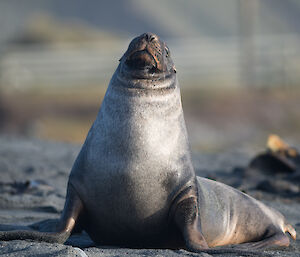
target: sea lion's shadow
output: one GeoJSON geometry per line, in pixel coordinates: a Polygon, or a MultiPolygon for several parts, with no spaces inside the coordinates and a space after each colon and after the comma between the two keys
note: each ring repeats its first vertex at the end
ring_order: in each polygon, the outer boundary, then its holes
{"type": "MultiPolygon", "coordinates": [[[[28,225],[29,226],[23,225],[14,225],[0,224],[0,231],[4,231],[23,230],[33,231],[48,232],[54,232],[59,221],[59,219],[47,219],[28,225]]],[[[67,241],[64,243],[73,247],[83,248],[94,247],[96,246],[94,242],[91,239],[86,232],[82,231],[84,232],[79,233],[75,233],[71,235],[67,241]]]]}
{"type": "MultiPolygon", "coordinates": [[[[96,245],[95,244],[88,235],[85,231],[77,233],[72,233],[72,234],[65,243],[67,245],[80,248],[94,247],[96,245]]],[[[31,224],[29,227],[35,230],[37,230],[41,232],[54,232],[56,229],[59,219],[47,219],[36,223],[31,224]]]]}

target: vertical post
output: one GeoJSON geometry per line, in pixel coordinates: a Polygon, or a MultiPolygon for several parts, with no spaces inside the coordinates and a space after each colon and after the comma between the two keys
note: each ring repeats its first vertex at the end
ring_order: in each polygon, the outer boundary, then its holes
{"type": "MultiPolygon", "coordinates": [[[[2,81],[2,69],[1,71],[2,66],[0,64],[0,134],[5,126],[6,118],[7,118],[6,115],[4,102],[3,98],[4,99],[2,92],[3,88],[2,81]]],[[[0,62],[3,55],[3,44],[2,46],[0,42],[0,62]]]]}
{"type": "Polygon", "coordinates": [[[258,18],[258,10],[259,0],[238,0],[238,14],[239,34],[240,56],[240,82],[243,86],[247,87],[251,87],[255,86],[257,82],[256,79],[256,72],[255,67],[256,61],[255,32],[256,25],[258,18]]]}

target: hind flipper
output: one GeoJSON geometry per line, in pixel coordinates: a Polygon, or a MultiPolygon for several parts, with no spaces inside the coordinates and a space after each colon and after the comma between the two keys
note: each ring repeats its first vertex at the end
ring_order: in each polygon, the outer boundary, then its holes
{"type": "Polygon", "coordinates": [[[195,190],[191,187],[184,190],[176,200],[173,205],[171,209],[171,214],[173,217],[175,223],[181,232],[184,240],[186,249],[193,252],[202,253],[202,252],[210,254],[238,254],[241,256],[272,256],[267,253],[254,251],[250,248],[249,250],[236,248],[227,247],[209,248],[207,243],[202,233],[201,228],[199,215],[198,208],[197,195],[195,190]]]}
{"type": "Polygon", "coordinates": [[[47,232],[29,231],[23,230],[25,231],[0,231],[0,241],[19,240],[24,240],[28,239],[38,241],[43,241],[53,243],[63,243],[67,240],[71,233],[83,210],[83,204],[81,200],[76,192],[70,184],[68,186],[66,200],[63,212],[56,228],[55,232],[47,232]]]}
{"type": "Polygon", "coordinates": [[[290,243],[290,241],[287,235],[286,236],[283,232],[279,232],[269,237],[259,241],[255,242],[244,243],[237,245],[233,246],[233,248],[238,249],[247,249],[252,250],[269,249],[267,250],[273,249],[277,249],[283,247],[288,247],[290,243]]]}

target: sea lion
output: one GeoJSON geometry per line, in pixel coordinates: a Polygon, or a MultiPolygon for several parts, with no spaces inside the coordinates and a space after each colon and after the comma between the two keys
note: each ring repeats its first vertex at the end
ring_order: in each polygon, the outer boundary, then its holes
{"type": "Polygon", "coordinates": [[[295,230],[285,222],[283,216],[250,197],[226,185],[195,176],[191,158],[187,133],[182,109],[180,92],[175,69],[168,47],[156,34],[146,33],[132,40],[111,80],[97,117],[88,134],[84,144],[75,162],[70,174],[65,205],[56,233],[49,233],[21,231],[0,232],[0,240],[29,239],[64,243],[74,229],[84,229],[95,243],[134,247],[176,247],[185,246],[188,250],[196,252],[223,253],[233,252],[250,254],[238,249],[207,249],[210,247],[251,242],[243,247],[254,249],[276,245],[285,246],[289,245],[289,238],[284,234],[287,230],[295,239],[295,230]]]}

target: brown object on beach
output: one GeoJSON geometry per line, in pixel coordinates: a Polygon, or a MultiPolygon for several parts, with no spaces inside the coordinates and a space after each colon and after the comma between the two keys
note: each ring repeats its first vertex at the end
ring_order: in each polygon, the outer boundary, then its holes
{"type": "Polygon", "coordinates": [[[299,153],[296,148],[291,147],[286,143],[277,135],[271,134],[267,141],[267,149],[264,153],[259,154],[250,162],[249,167],[255,169],[260,170],[265,173],[292,173],[300,168],[300,157],[299,153]]]}

